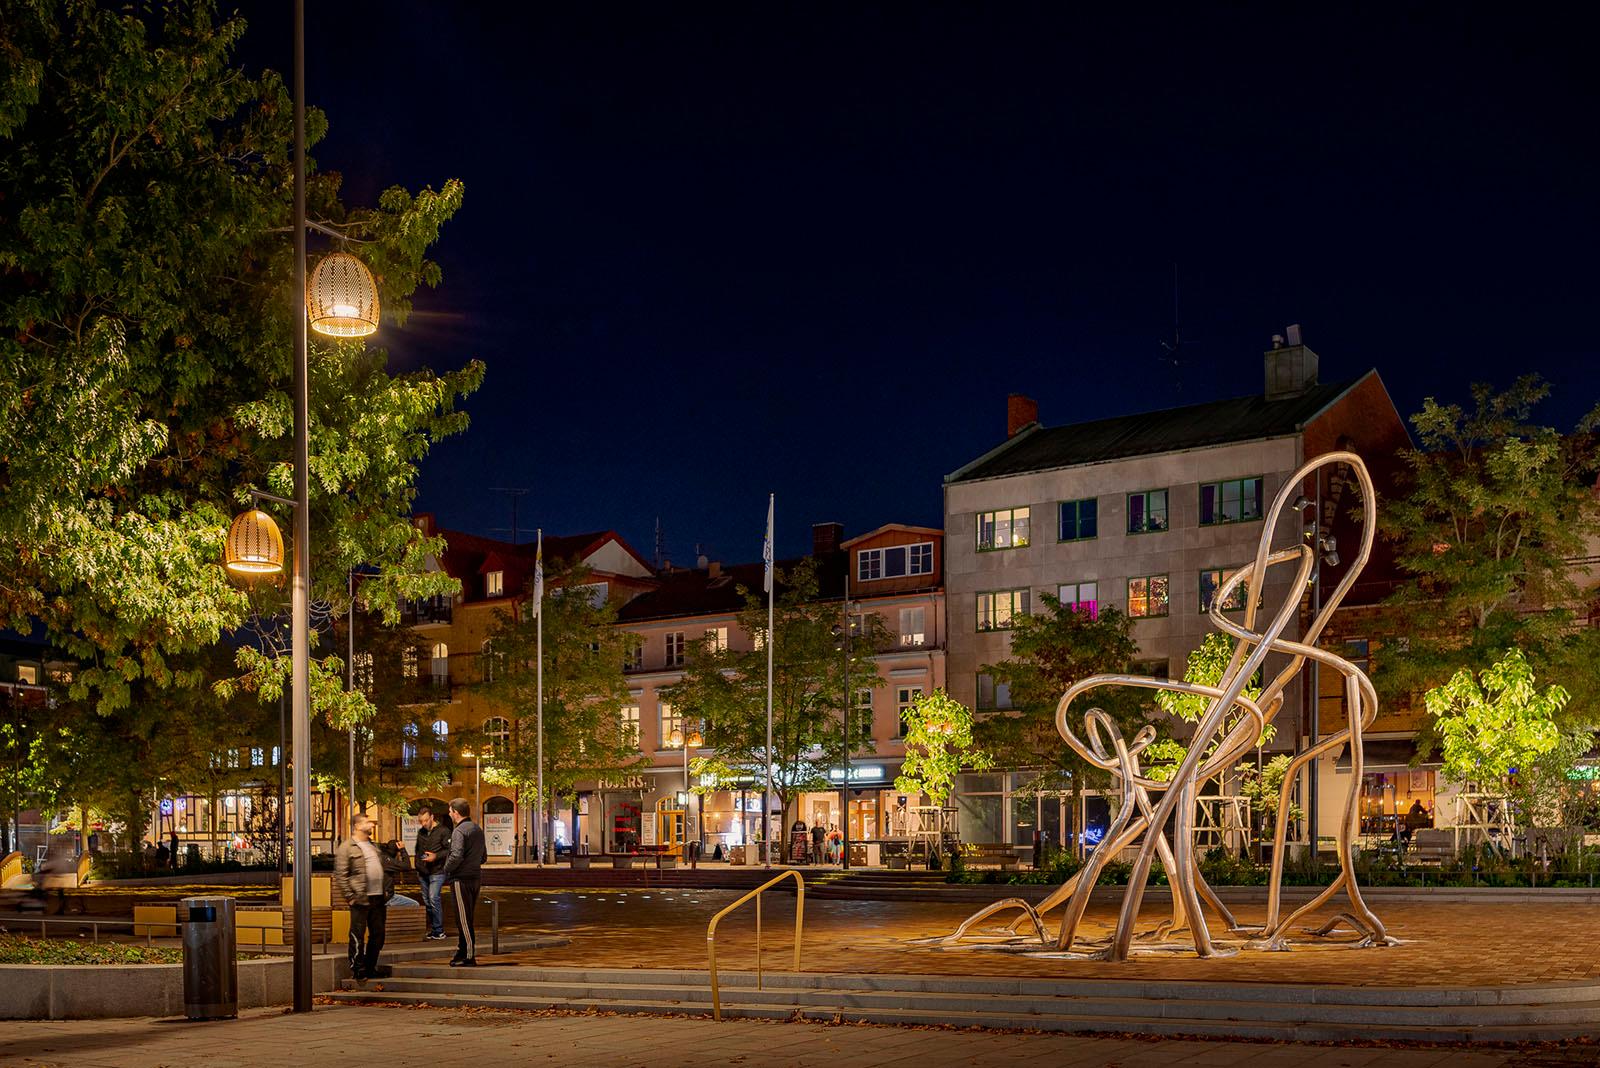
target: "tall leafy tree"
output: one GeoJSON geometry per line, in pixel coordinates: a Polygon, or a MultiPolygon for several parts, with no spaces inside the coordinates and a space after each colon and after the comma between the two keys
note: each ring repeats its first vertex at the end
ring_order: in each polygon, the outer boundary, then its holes
{"type": "Polygon", "coordinates": [[[896,790],[927,795],[935,806],[943,806],[954,789],[956,776],[963,768],[980,772],[993,766],[993,760],[975,745],[973,712],[940,689],[917,698],[903,714],[906,755],[901,771],[895,781],[896,790]]]}
{"type": "MultiPolygon", "coordinates": [[[[845,624],[840,602],[819,600],[816,562],[807,557],[787,571],[774,571],[778,590],[773,609],[773,743],[771,751],[774,790],[782,813],[780,831],[786,855],[790,808],[802,792],[836,788],[828,772],[843,765],[845,742],[843,715],[846,684],[854,694],[884,685],[873,655],[889,641],[881,618],[868,612],[845,624]],[[847,625],[851,640],[842,640],[847,625]]],[[[757,636],[757,649],[725,649],[708,640],[697,644],[682,682],[661,691],[689,722],[700,724],[705,744],[714,753],[695,764],[700,773],[754,777],[758,789],[764,787],[768,752],[766,720],[768,612],[766,593],[741,587],[746,603],[738,618],[741,631],[757,636]]],[[[870,716],[863,712],[850,718],[850,753],[873,752],[870,716]]]]}
{"type": "Polygon", "coordinates": [[[1570,562],[1600,538],[1600,501],[1594,492],[1600,407],[1593,410],[1570,435],[1533,422],[1533,409],[1550,394],[1548,384],[1529,374],[1501,393],[1481,384],[1473,386],[1471,408],[1429,400],[1412,420],[1421,447],[1404,454],[1405,474],[1400,493],[1380,509],[1382,528],[1408,578],[1390,599],[1395,633],[1376,660],[1376,681],[1389,698],[1405,701],[1447,682],[1461,670],[1482,671],[1511,649],[1521,649],[1537,673],[1563,680],[1574,697],[1561,714],[1573,722],[1600,722],[1600,630],[1576,627],[1574,609],[1586,594],[1570,562]]]}
{"type": "MultiPolygon", "coordinates": [[[[545,797],[541,806],[548,817],[550,803],[557,798],[575,799],[578,781],[614,777],[641,759],[636,735],[621,722],[621,708],[631,700],[623,666],[634,637],[616,627],[616,604],[593,595],[587,585],[592,572],[586,565],[556,560],[546,573],[548,591],[543,602],[543,744],[545,797]]],[[[539,620],[530,610],[517,615],[505,610],[491,632],[477,689],[511,724],[510,740],[490,747],[490,740],[480,737],[476,743],[492,754],[484,777],[515,786],[522,797],[537,797],[539,740],[537,730],[539,620]]]]}
{"type": "MultiPolygon", "coordinates": [[[[78,0],[5,0],[0,16],[0,463],[0,617],[18,626],[40,619],[55,643],[84,662],[73,689],[107,714],[128,707],[136,681],[162,686],[200,681],[177,659],[216,641],[279,591],[237,589],[218,564],[225,530],[253,486],[288,496],[291,483],[291,105],[279,75],[246,73],[232,58],[246,25],[240,17],[219,18],[209,0],[129,8],[78,0]]],[[[376,584],[379,608],[392,614],[400,597],[444,592],[451,582],[423,567],[432,545],[408,521],[419,462],[434,441],[466,427],[455,401],[478,386],[483,368],[474,362],[455,372],[389,374],[383,350],[358,341],[318,342],[311,353],[311,496],[316,595],[336,599],[352,564],[376,564],[389,581],[376,584]]],[[[460,182],[414,193],[391,187],[370,207],[342,203],[339,174],[313,171],[308,194],[312,217],[356,248],[375,273],[388,320],[403,323],[416,288],[441,278],[425,252],[462,201],[460,182]]],[[[312,109],[307,124],[313,144],[326,132],[325,117],[312,109]]]]}

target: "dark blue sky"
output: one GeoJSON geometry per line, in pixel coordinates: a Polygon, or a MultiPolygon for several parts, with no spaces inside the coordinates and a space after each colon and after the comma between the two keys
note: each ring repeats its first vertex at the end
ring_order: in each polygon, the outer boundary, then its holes
{"type": "MultiPolygon", "coordinates": [[[[670,558],[756,559],[767,491],[778,492],[780,553],[804,551],[812,521],[841,520],[852,534],[891,520],[938,524],[942,476],[1003,438],[1006,392],[1034,394],[1050,425],[1255,391],[1268,336],[1300,321],[1328,380],[1378,366],[1404,414],[1429,394],[1464,397],[1467,381],[1539,370],[1558,385],[1542,416],[1568,426],[1595,400],[1599,161],[1592,24],[1577,10],[1378,5],[1353,13],[1276,5],[1200,5],[1093,13],[1080,5],[454,4],[388,1],[310,5],[309,96],[332,120],[318,161],[343,172],[350,198],[368,200],[384,185],[466,181],[466,204],[436,250],[446,277],[405,330],[385,330],[395,368],[486,360],[486,387],[469,401],[472,431],[440,445],[425,464],[419,504],[446,525],[484,533],[509,524],[510,506],[491,486],[525,486],[520,523],[562,533],[614,526],[649,556],[658,515],[670,558]],[[1161,340],[1172,336],[1174,262],[1184,347],[1178,368],[1162,362],[1161,340]]],[[[252,5],[251,61],[288,67],[287,4],[252,5]]]]}

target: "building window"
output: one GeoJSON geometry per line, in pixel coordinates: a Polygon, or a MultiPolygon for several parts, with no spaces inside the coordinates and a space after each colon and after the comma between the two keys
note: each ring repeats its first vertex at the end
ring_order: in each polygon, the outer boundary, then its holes
{"type": "Polygon", "coordinates": [[[1081,582],[1064,584],[1058,587],[1058,599],[1064,608],[1085,613],[1092,619],[1098,618],[1098,582],[1081,582]]]}
{"type": "Polygon", "coordinates": [[[18,664],[16,667],[17,683],[31,685],[38,685],[39,674],[37,666],[29,664],[18,664]]]}
{"type": "Polygon", "coordinates": [[[725,652],[728,648],[728,627],[723,627],[706,628],[705,635],[708,649],[714,653],[725,652]]]}
{"type": "Polygon", "coordinates": [[[431,731],[433,746],[432,759],[437,762],[443,760],[447,756],[449,728],[448,723],[441,719],[432,722],[431,731]]]}
{"type": "Polygon", "coordinates": [[[681,714],[677,712],[671,704],[666,702],[659,702],[659,732],[657,750],[669,748],[674,730],[681,730],[683,722],[681,714]]]}
{"type": "Polygon", "coordinates": [[[265,765],[265,751],[264,747],[252,747],[250,750],[250,765],[253,767],[261,767],[265,765]]]}
{"type": "Polygon", "coordinates": [[[1097,498],[1059,502],[1058,540],[1064,541],[1087,540],[1097,538],[1097,498]]]}
{"type": "Polygon", "coordinates": [[[273,746],[271,750],[271,765],[275,767],[278,766],[281,760],[281,750],[279,746],[273,746]]]}
{"type": "Polygon", "coordinates": [[[1168,575],[1160,575],[1132,578],[1128,579],[1128,616],[1138,618],[1164,617],[1168,615],[1169,601],[1169,582],[1168,575]]]}
{"type": "Polygon", "coordinates": [[[933,569],[933,546],[931,542],[864,550],[858,553],[858,581],[871,581],[881,579],[931,574],[933,569]]]}
{"type": "Polygon", "coordinates": [[[491,597],[498,597],[504,594],[504,571],[497,570],[486,573],[486,596],[491,597]]]}
{"type": "Polygon", "coordinates": [[[402,766],[410,767],[416,759],[418,754],[418,747],[419,727],[415,722],[406,724],[403,728],[402,759],[402,766]]]}
{"type": "Polygon", "coordinates": [[[1015,617],[1027,615],[1029,611],[1029,591],[1025,589],[981,592],[977,595],[977,630],[984,631],[1011,629],[1015,617]]]}
{"type": "MultiPolygon", "coordinates": [[[[1214,595],[1228,577],[1236,570],[1209,569],[1199,572],[1199,606],[1202,613],[1209,612],[1214,595]]],[[[1240,582],[1220,606],[1223,611],[1237,611],[1245,608],[1245,584],[1240,582]]]]}
{"type": "Polygon", "coordinates": [[[1131,493],[1127,495],[1127,533],[1135,534],[1168,530],[1168,495],[1165,489],[1131,493]]]}
{"type": "Polygon", "coordinates": [[[682,666],[685,662],[685,632],[670,632],[665,635],[666,647],[666,655],[665,666],[670,667],[682,666]]]}
{"type": "Polygon", "coordinates": [[[372,652],[356,652],[352,659],[354,688],[370,694],[374,686],[374,661],[372,652]]]}
{"type": "Polygon", "coordinates": [[[630,636],[630,640],[625,650],[624,657],[624,671],[638,671],[644,668],[644,646],[643,639],[630,636]]]}
{"type": "Polygon", "coordinates": [[[446,643],[440,642],[433,645],[431,652],[431,682],[434,687],[447,687],[449,683],[449,649],[446,643]]]}
{"type": "Polygon", "coordinates": [[[410,680],[415,680],[419,676],[420,652],[416,647],[407,647],[401,653],[401,673],[403,678],[410,680]]]}
{"type": "Polygon", "coordinates": [[[1199,524],[1203,526],[1261,519],[1262,515],[1262,502],[1263,480],[1261,476],[1201,484],[1199,488],[1199,524]]]}
{"type": "Polygon", "coordinates": [[[977,551],[989,551],[1025,547],[1029,544],[1030,508],[1023,507],[1012,509],[978,513],[976,519],[977,551]]]}
{"type": "Polygon", "coordinates": [[[996,680],[992,675],[981,673],[977,675],[977,706],[979,710],[1007,710],[1013,707],[1008,684],[996,680]]]}
{"type": "Polygon", "coordinates": [[[639,744],[640,734],[640,708],[637,704],[623,705],[619,712],[622,738],[624,743],[637,748],[639,744]]]}
{"type": "Polygon", "coordinates": [[[923,697],[923,691],[921,687],[898,687],[896,691],[897,729],[896,737],[904,738],[906,733],[906,714],[917,699],[923,697]]]}
{"type": "Polygon", "coordinates": [[[899,613],[899,644],[904,647],[920,647],[927,643],[925,624],[926,612],[924,607],[902,608],[899,613]]]}
{"type": "Polygon", "coordinates": [[[504,754],[507,750],[510,738],[510,725],[508,720],[504,717],[495,716],[485,721],[483,725],[483,731],[489,755],[504,754]]]}

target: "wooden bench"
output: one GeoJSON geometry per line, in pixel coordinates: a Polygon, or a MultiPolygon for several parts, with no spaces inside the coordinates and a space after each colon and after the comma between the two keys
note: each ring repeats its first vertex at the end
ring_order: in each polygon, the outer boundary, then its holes
{"type": "Polygon", "coordinates": [[[1020,859],[1014,847],[1000,843],[976,843],[963,846],[962,859],[968,867],[996,867],[1003,870],[1011,870],[1020,867],[1020,859]]]}

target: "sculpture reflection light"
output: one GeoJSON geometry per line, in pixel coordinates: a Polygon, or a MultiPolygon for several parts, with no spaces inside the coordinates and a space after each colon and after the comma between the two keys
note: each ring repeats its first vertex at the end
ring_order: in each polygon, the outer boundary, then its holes
{"type": "Polygon", "coordinates": [[[1084,760],[1110,774],[1121,798],[1118,813],[1081,871],[1036,906],[1016,898],[987,905],[946,937],[921,940],[921,945],[982,947],[1028,953],[1081,951],[1090,956],[1125,961],[1136,942],[1162,949],[1191,949],[1201,957],[1232,954],[1239,948],[1285,949],[1293,926],[1344,890],[1350,907],[1310,935],[1327,935],[1343,923],[1358,932],[1357,945],[1386,945],[1393,941],[1363,898],[1352,867],[1363,760],[1362,733],[1377,715],[1377,695],[1360,668],[1314,645],[1369,558],[1376,531],[1375,493],[1369,473],[1358,455],[1341,451],[1317,456],[1284,481],[1267,514],[1253,562],[1229,577],[1215,592],[1208,613],[1213,624],[1237,643],[1217,686],[1129,675],[1096,675],[1074,684],[1057,703],[1056,726],[1066,743],[1084,760]],[[1242,926],[1200,874],[1195,847],[1195,818],[1202,787],[1224,775],[1256,742],[1283,707],[1283,691],[1308,659],[1342,676],[1347,714],[1343,727],[1293,756],[1285,774],[1276,820],[1266,916],[1261,926],[1242,926]],[[1346,572],[1297,642],[1283,635],[1299,610],[1319,549],[1306,543],[1274,551],[1271,540],[1279,519],[1304,482],[1322,468],[1343,464],[1353,476],[1362,494],[1361,544],[1346,572]],[[1313,898],[1284,917],[1281,892],[1290,795],[1297,773],[1310,761],[1349,745],[1350,775],[1336,835],[1340,875],[1313,898]],[[1069,724],[1069,709],[1079,696],[1109,685],[1171,691],[1208,698],[1183,759],[1169,781],[1153,779],[1140,768],[1140,753],[1157,738],[1154,726],[1146,725],[1129,741],[1105,712],[1093,707],[1084,714],[1082,737],[1069,724]],[[1136,847],[1137,852],[1110,941],[1091,942],[1079,937],[1079,926],[1100,873],[1123,850],[1136,847]],[[1240,588],[1264,591],[1269,568],[1296,565],[1290,593],[1258,630],[1259,596],[1246,596],[1242,622],[1225,617],[1220,608],[1240,588]],[[1150,931],[1135,932],[1147,878],[1154,860],[1160,858],[1172,890],[1172,915],[1150,931]],[[1273,652],[1290,659],[1253,700],[1242,692],[1273,652]],[[1204,909],[1209,908],[1233,936],[1228,947],[1214,943],[1204,909]],[[1063,912],[1053,937],[1044,918],[1059,908],[1063,912]],[[1020,913],[1002,927],[984,923],[1012,912],[1020,913]],[[1167,937],[1183,928],[1189,931],[1188,944],[1167,937]]]}

